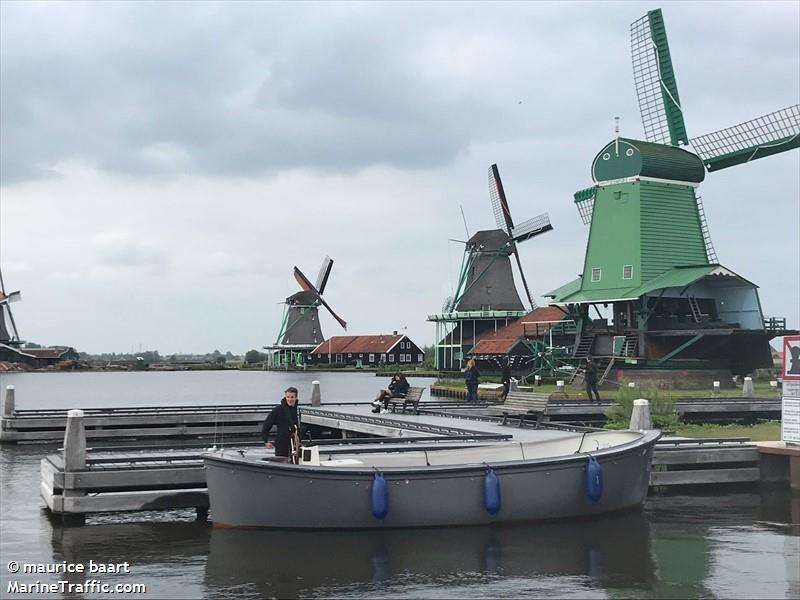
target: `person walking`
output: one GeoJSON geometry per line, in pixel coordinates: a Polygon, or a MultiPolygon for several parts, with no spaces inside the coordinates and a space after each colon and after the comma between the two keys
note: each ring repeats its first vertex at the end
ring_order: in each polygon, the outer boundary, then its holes
{"type": "Polygon", "coordinates": [[[467,363],[465,371],[465,382],[467,390],[467,402],[478,402],[478,397],[477,392],[480,374],[477,368],[476,362],[474,358],[470,358],[467,363]]]}
{"type": "Polygon", "coordinates": [[[501,379],[503,386],[503,390],[501,396],[501,400],[504,401],[508,395],[510,389],[511,377],[511,370],[508,358],[504,356],[501,360],[501,379]]]}
{"type": "Polygon", "coordinates": [[[584,376],[587,396],[590,403],[592,400],[592,393],[594,393],[596,399],[596,403],[600,404],[600,398],[597,383],[598,385],[598,369],[592,357],[588,356],[586,359],[586,363],[584,376]]]}

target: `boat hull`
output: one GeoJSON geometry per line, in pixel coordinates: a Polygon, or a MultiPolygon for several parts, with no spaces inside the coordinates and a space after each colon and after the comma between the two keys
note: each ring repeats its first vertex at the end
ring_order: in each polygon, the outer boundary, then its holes
{"type": "Polygon", "coordinates": [[[380,470],[387,484],[388,512],[382,520],[374,516],[370,491],[376,470],[366,469],[345,471],[254,460],[224,452],[205,455],[212,519],[217,526],[268,528],[330,529],[459,526],[521,521],[585,517],[641,505],[647,493],[652,452],[659,432],[650,432],[638,443],[592,454],[602,467],[602,496],[596,502],[587,497],[586,480],[587,454],[530,461],[522,461],[490,465],[499,480],[501,509],[492,516],[486,509],[483,484],[488,465],[475,464],[454,467],[390,468],[380,470]]]}

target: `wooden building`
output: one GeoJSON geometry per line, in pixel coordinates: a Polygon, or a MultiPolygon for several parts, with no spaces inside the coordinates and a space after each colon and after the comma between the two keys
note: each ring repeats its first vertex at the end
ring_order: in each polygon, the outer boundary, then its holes
{"type": "Polygon", "coordinates": [[[4,361],[16,363],[23,363],[35,368],[44,368],[49,366],[53,366],[62,361],[69,360],[76,360],[80,357],[74,348],[61,346],[46,348],[32,348],[22,347],[15,345],[0,343],[0,361],[4,361]]]}
{"type": "Polygon", "coordinates": [[[335,364],[371,366],[396,365],[399,369],[411,364],[420,364],[424,359],[424,351],[407,336],[394,333],[393,334],[350,336],[334,336],[324,341],[307,354],[308,364],[335,364]]]}

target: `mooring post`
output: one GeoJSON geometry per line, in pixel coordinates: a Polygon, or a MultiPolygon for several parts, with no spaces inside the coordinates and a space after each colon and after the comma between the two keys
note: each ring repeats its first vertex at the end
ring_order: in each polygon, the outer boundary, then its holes
{"type": "Polygon", "coordinates": [[[755,397],[754,388],[752,377],[745,377],[742,389],[742,397],[755,397]]]}
{"type": "Polygon", "coordinates": [[[5,418],[12,418],[15,410],[15,385],[7,385],[6,390],[5,397],[3,406],[2,417],[5,418]]]}
{"type": "Polygon", "coordinates": [[[630,421],[629,429],[635,431],[647,430],[652,429],[652,423],[650,414],[649,401],[646,399],[636,399],[633,403],[633,408],[630,421]]]}
{"type": "Polygon", "coordinates": [[[84,416],[84,411],[77,409],[67,411],[67,420],[64,438],[63,457],[65,472],[76,471],[85,469],[86,465],[86,440],[84,424],[83,420],[84,416]]]}
{"type": "Polygon", "coordinates": [[[62,519],[71,524],[84,524],[85,516],[76,505],[76,501],[80,502],[79,498],[85,497],[85,492],[80,489],[75,489],[75,472],[86,470],[86,439],[84,423],[84,411],[77,409],[67,411],[67,420],[64,438],[63,456],[64,470],[64,484],[62,506],[62,519]]]}
{"type": "Polygon", "coordinates": [[[321,406],[321,398],[320,381],[314,380],[311,385],[311,406],[321,406]]]}
{"type": "Polygon", "coordinates": [[[13,418],[15,407],[15,386],[9,384],[6,388],[5,398],[3,403],[2,414],[0,414],[0,441],[7,441],[11,434],[6,430],[7,425],[6,420],[13,418]]]}

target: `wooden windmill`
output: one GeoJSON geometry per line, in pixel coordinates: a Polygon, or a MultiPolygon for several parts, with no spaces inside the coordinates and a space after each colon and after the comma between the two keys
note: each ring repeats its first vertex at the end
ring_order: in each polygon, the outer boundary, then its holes
{"type": "Polygon", "coordinates": [[[627,371],[645,368],[670,369],[680,368],[715,369],[741,374],[772,363],[768,340],[785,331],[785,319],[766,320],[762,314],[756,286],[718,263],[697,189],[707,171],[716,171],[800,147],[800,105],[791,106],[722,130],[690,139],[687,134],[661,11],[653,10],[630,26],[634,79],[646,140],[616,137],[602,148],[591,165],[594,185],[574,194],[581,217],[590,227],[583,271],[579,278],[548,294],[556,305],[567,307],[579,324],[575,350],[577,359],[589,354],[604,356],[608,375],[614,362],[628,364],[627,371]],[[590,318],[590,308],[613,306],[612,321],[590,318]]]}
{"type": "Polygon", "coordinates": [[[514,223],[497,166],[493,164],[489,169],[489,196],[497,228],[477,232],[466,241],[459,277],[454,296],[446,300],[441,314],[429,316],[427,320],[437,322],[437,342],[436,354],[437,368],[444,369],[460,368],[468,351],[477,343],[480,334],[492,330],[524,315],[528,312],[519,295],[514,279],[510,256],[514,256],[530,308],[536,309],[522,266],[518,251],[519,244],[553,229],[547,212],[518,224],[514,223]]]}
{"type": "Polygon", "coordinates": [[[285,307],[279,332],[274,345],[265,347],[265,349],[277,351],[273,356],[273,365],[276,361],[287,367],[290,363],[300,365],[304,362],[306,353],[321,343],[324,339],[319,318],[319,305],[324,306],[337,322],[346,330],[347,323],[333,311],[322,295],[327,285],[334,261],[327,255],[322,263],[316,282],[313,285],[298,267],[294,266],[293,275],[302,290],[286,298],[285,307]]]}

